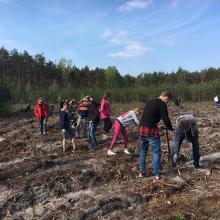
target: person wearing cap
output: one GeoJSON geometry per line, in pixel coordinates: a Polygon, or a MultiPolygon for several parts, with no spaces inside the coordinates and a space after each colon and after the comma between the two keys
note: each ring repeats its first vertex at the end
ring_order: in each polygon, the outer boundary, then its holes
{"type": "Polygon", "coordinates": [[[193,164],[196,169],[200,167],[199,161],[200,157],[199,149],[198,134],[198,129],[195,117],[193,115],[189,115],[185,114],[186,115],[181,115],[181,116],[177,118],[175,126],[174,139],[173,145],[171,151],[171,158],[173,158],[173,166],[176,166],[176,164],[180,150],[181,145],[184,139],[192,143],[193,158],[194,160],[193,164]]]}
{"type": "Polygon", "coordinates": [[[169,118],[166,102],[172,98],[171,93],[167,92],[162,92],[158,98],[153,99],[146,103],[143,112],[140,122],[139,132],[140,140],[140,146],[139,169],[139,177],[146,177],[146,157],[148,152],[149,144],[152,148],[153,158],[152,164],[153,162],[153,183],[159,182],[160,173],[161,153],[161,145],[159,133],[157,125],[162,118],[163,122],[168,130],[173,131],[173,127],[169,118]]]}
{"type": "Polygon", "coordinates": [[[47,120],[49,116],[48,107],[47,103],[45,102],[43,98],[38,98],[37,104],[36,105],[34,109],[34,113],[36,118],[38,119],[36,120],[39,120],[40,125],[40,129],[41,135],[47,135],[47,120]]]}

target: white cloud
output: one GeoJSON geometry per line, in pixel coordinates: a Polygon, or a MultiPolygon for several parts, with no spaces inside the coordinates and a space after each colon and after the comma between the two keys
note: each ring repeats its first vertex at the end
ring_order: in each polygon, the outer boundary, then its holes
{"type": "Polygon", "coordinates": [[[142,55],[148,51],[154,50],[152,48],[144,47],[140,42],[134,41],[136,42],[131,42],[126,45],[124,49],[124,50],[112,53],[109,53],[108,56],[113,57],[137,57],[142,55]]]}
{"type": "Polygon", "coordinates": [[[127,35],[127,31],[118,31],[115,35],[110,38],[110,42],[114,44],[119,44],[123,43],[127,35]]]}
{"type": "Polygon", "coordinates": [[[176,44],[177,46],[177,41],[173,40],[169,40],[168,42],[167,40],[167,45],[171,47],[175,46],[176,44]]]}
{"type": "Polygon", "coordinates": [[[111,29],[107,28],[107,30],[106,28],[102,34],[102,37],[107,38],[111,36],[113,34],[111,29]]]}
{"type": "Polygon", "coordinates": [[[14,2],[14,0],[0,0],[0,4],[4,4],[12,6],[17,6],[17,3],[14,2]]]}
{"type": "Polygon", "coordinates": [[[119,6],[119,11],[129,11],[137,9],[142,9],[146,8],[153,3],[153,0],[131,0],[129,1],[128,1],[124,4],[119,6]]]}
{"type": "Polygon", "coordinates": [[[177,9],[177,8],[179,4],[179,0],[171,0],[171,6],[173,9],[177,9]]]}
{"type": "Polygon", "coordinates": [[[9,0],[0,0],[0,3],[6,4],[10,4],[11,1],[9,0]]]}
{"type": "Polygon", "coordinates": [[[0,39],[0,45],[3,46],[9,50],[11,50],[15,48],[18,49],[18,44],[15,40],[7,39],[0,39]]]}
{"type": "Polygon", "coordinates": [[[16,41],[8,39],[4,39],[6,40],[0,40],[1,43],[5,45],[15,45],[16,43],[16,41]]]}
{"type": "Polygon", "coordinates": [[[105,38],[107,38],[109,41],[110,42],[114,44],[118,44],[118,45],[122,43],[125,39],[127,35],[127,31],[123,30],[115,32],[114,33],[111,29],[107,28],[107,30],[106,28],[102,34],[102,37],[105,38]]]}
{"type": "Polygon", "coordinates": [[[178,45],[179,43],[176,38],[178,37],[175,36],[166,36],[168,37],[164,37],[160,39],[159,39],[158,43],[159,43],[165,46],[170,47],[174,47],[178,45]]]}

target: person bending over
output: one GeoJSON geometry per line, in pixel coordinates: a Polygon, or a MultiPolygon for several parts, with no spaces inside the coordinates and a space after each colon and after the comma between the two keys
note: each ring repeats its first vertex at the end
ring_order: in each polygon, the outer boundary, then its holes
{"type": "Polygon", "coordinates": [[[118,139],[120,134],[122,134],[123,138],[124,148],[123,152],[129,155],[130,153],[128,150],[127,143],[128,145],[128,137],[126,127],[132,123],[134,123],[139,126],[139,122],[138,118],[142,113],[142,109],[140,108],[136,108],[136,109],[129,111],[120,116],[115,120],[114,125],[114,133],[112,141],[109,147],[108,154],[109,155],[114,155],[117,153],[113,152],[113,148],[117,142],[118,139]]]}
{"type": "Polygon", "coordinates": [[[195,168],[199,168],[200,166],[199,162],[200,156],[199,150],[198,133],[198,129],[195,117],[192,115],[183,115],[179,117],[178,117],[176,121],[175,127],[174,138],[174,143],[171,150],[171,158],[173,158],[173,165],[176,166],[176,164],[179,152],[180,152],[181,145],[184,139],[192,143],[193,158],[194,160],[193,164],[195,168]]]}

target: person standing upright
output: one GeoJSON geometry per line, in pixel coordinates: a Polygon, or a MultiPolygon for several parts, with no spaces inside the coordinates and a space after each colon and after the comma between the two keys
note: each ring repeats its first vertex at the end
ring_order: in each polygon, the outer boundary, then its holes
{"type": "Polygon", "coordinates": [[[103,140],[104,140],[108,138],[107,134],[112,127],[112,124],[110,116],[111,112],[110,105],[110,93],[106,92],[108,93],[105,93],[101,102],[99,110],[100,114],[100,119],[103,120],[104,124],[104,128],[103,137],[102,135],[103,140]]]}
{"type": "Polygon", "coordinates": [[[73,148],[72,152],[73,151],[74,153],[76,149],[76,145],[74,135],[74,130],[71,124],[69,113],[69,104],[68,102],[64,102],[63,107],[60,112],[60,126],[63,138],[63,142],[62,140],[63,146],[63,152],[67,151],[66,150],[66,142],[68,139],[71,140],[73,148]]]}
{"type": "Polygon", "coordinates": [[[91,103],[90,98],[90,96],[89,95],[85,96],[83,99],[82,98],[78,104],[78,116],[76,128],[76,138],[80,139],[81,138],[80,135],[80,129],[83,128],[84,134],[84,139],[86,136],[86,120],[89,114],[89,110],[88,110],[91,103]]]}
{"type": "Polygon", "coordinates": [[[173,131],[173,127],[169,118],[166,102],[172,98],[171,93],[167,92],[162,92],[158,98],[153,99],[146,103],[143,112],[140,122],[139,134],[140,138],[140,147],[139,170],[139,177],[143,177],[146,176],[146,157],[148,152],[149,144],[152,147],[153,159],[152,163],[153,167],[153,183],[159,182],[160,171],[161,149],[161,145],[159,133],[157,125],[162,118],[163,121],[167,129],[173,131]]]}
{"type": "Polygon", "coordinates": [[[89,110],[89,120],[88,135],[89,139],[92,149],[97,149],[99,148],[96,137],[96,130],[98,126],[100,121],[99,108],[100,104],[91,97],[91,104],[89,110]]]}
{"type": "Polygon", "coordinates": [[[41,135],[47,135],[47,120],[49,116],[48,107],[47,103],[45,102],[43,98],[38,98],[38,100],[34,110],[35,117],[36,117],[38,121],[39,119],[40,125],[40,129],[41,135]]]}

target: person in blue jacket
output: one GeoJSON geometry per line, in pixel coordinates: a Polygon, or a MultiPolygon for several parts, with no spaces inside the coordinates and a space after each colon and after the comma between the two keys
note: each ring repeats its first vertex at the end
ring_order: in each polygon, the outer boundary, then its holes
{"type": "Polygon", "coordinates": [[[69,104],[68,102],[64,102],[63,107],[60,112],[60,125],[61,131],[63,138],[63,150],[65,153],[66,149],[66,140],[71,140],[73,148],[73,153],[76,149],[76,146],[74,134],[75,133],[73,127],[71,125],[70,117],[68,111],[69,113],[69,104]]]}

